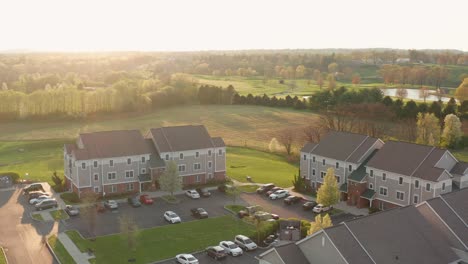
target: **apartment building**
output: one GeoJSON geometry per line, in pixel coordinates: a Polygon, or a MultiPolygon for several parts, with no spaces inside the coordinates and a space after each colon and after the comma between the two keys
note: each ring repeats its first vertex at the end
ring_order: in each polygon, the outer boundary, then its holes
{"type": "Polygon", "coordinates": [[[109,131],[80,134],[75,143],[64,145],[64,165],[65,183],[68,189],[80,195],[85,192],[93,192],[102,195],[131,192],[140,192],[146,190],[153,190],[158,188],[158,178],[165,170],[168,161],[173,160],[178,165],[179,173],[183,178],[183,184],[205,183],[211,179],[221,180],[225,179],[226,149],[224,142],[221,138],[211,138],[204,126],[177,126],[151,129],[146,138],[137,130],[129,130],[109,131]]]}
{"type": "Polygon", "coordinates": [[[384,144],[382,140],[364,135],[352,133],[332,131],[325,136],[319,143],[307,143],[301,150],[301,160],[300,162],[301,176],[310,182],[310,186],[315,189],[319,189],[328,168],[334,168],[336,176],[339,186],[346,185],[349,175],[361,165],[376,149],[380,149],[384,144]]]}

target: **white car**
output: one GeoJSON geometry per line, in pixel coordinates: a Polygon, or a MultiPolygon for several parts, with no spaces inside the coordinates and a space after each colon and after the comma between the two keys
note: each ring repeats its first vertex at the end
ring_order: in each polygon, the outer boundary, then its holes
{"type": "Polygon", "coordinates": [[[33,205],[41,201],[46,199],[50,199],[52,197],[49,195],[42,195],[36,198],[35,198],[32,199],[28,202],[33,205]]]}
{"type": "Polygon", "coordinates": [[[199,263],[197,259],[192,255],[190,254],[178,254],[177,256],[176,254],[176,259],[177,263],[184,264],[197,264],[199,263]]]}
{"type": "Polygon", "coordinates": [[[108,200],[104,202],[104,206],[110,209],[118,209],[118,203],[114,200],[108,200]]]}
{"type": "Polygon", "coordinates": [[[242,235],[238,235],[236,236],[235,237],[234,242],[240,247],[245,250],[249,251],[250,250],[254,250],[257,248],[257,244],[250,239],[249,237],[242,235]]]}
{"type": "Polygon", "coordinates": [[[288,196],[289,195],[289,191],[285,190],[279,190],[275,192],[271,194],[270,194],[269,198],[273,200],[281,198],[284,198],[288,196]]]}
{"type": "Polygon", "coordinates": [[[320,213],[328,211],[332,208],[331,207],[322,205],[323,204],[319,204],[313,208],[313,212],[318,213],[320,213]]]}
{"type": "Polygon", "coordinates": [[[230,254],[233,256],[239,256],[243,254],[243,251],[238,245],[231,241],[221,241],[219,245],[220,246],[229,254],[230,254]]]}
{"type": "Polygon", "coordinates": [[[181,223],[181,219],[175,212],[171,211],[166,211],[164,214],[164,216],[165,220],[173,224],[176,223],[181,223]]]}
{"type": "Polygon", "coordinates": [[[197,199],[200,198],[200,194],[195,190],[188,190],[185,192],[187,196],[193,199],[197,199]]]}

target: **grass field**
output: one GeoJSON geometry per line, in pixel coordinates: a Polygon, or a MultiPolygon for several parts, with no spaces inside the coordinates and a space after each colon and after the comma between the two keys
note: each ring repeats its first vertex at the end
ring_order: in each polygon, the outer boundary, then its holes
{"type": "Polygon", "coordinates": [[[67,219],[69,218],[68,214],[63,210],[59,209],[61,210],[54,210],[50,212],[50,214],[54,220],[58,220],[67,219]]]}
{"type": "Polygon", "coordinates": [[[240,211],[245,209],[247,207],[240,205],[226,205],[226,208],[233,212],[237,214],[240,211]]]}
{"type": "Polygon", "coordinates": [[[0,247],[0,264],[7,264],[6,256],[5,255],[4,251],[2,247],[0,247]]]}
{"type": "Polygon", "coordinates": [[[232,178],[242,182],[246,182],[246,175],[250,176],[254,182],[261,183],[268,183],[272,182],[278,186],[285,187],[292,186],[292,182],[294,174],[297,174],[297,166],[288,163],[283,156],[255,150],[235,147],[228,147],[227,152],[228,153],[227,160],[227,175],[232,178]]]}
{"type": "Polygon", "coordinates": [[[56,235],[53,235],[48,238],[48,242],[51,247],[56,255],[59,259],[62,264],[72,264],[76,263],[65,248],[64,248],[63,244],[59,241],[56,235]]]}
{"type": "Polygon", "coordinates": [[[256,188],[257,190],[259,186],[255,185],[242,185],[237,187],[238,189],[244,192],[251,193],[256,192],[256,188]]]}
{"type": "Polygon", "coordinates": [[[32,214],[32,218],[39,221],[44,221],[44,220],[41,214],[39,213],[35,213],[37,214],[32,214]]]}
{"type": "Polygon", "coordinates": [[[217,245],[220,241],[232,239],[237,234],[253,235],[253,227],[230,216],[222,216],[224,217],[211,218],[174,225],[169,225],[148,229],[140,230],[137,237],[137,249],[134,253],[129,250],[125,238],[120,235],[114,235],[99,237],[93,242],[87,240],[83,240],[77,233],[71,234],[73,231],[66,232],[79,248],[84,251],[88,248],[93,248],[96,258],[95,263],[126,263],[126,260],[133,257],[137,259],[135,263],[148,263],[173,257],[177,254],[184,252],[191,252],[202,250],[211,245],[217,245]]]}

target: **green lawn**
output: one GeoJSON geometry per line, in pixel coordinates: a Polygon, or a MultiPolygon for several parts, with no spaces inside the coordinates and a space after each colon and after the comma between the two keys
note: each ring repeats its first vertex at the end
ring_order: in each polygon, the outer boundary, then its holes
{"type": "Polygon", "coordinates": [[[126,239],[121,235],[114,235],[99,237],[93,242],[88,240],[84,240],[77,234],[67,233],[83,252],[88,248],[93,248],[96,258],[95,263],[125,263],[128,258],[136,257],[136,263],[147,263],[174,257],[177,254],[185,252],[186,253],[204,249],[208,246],[218,244],[221,240],[231,239],[238,234],[252,235],[254,231],[253,226],[249,225],[230,216],[222,216],[224,217],[211,218],[183,223],[174,225],[169,225],[148,229],[140,230],[137,240],[138,240],[137,250],[134,254],[128,249],[126,239]]]}
{"type": "Polygon", "coordinates": [[[246,208],[245,206],[239,205],[226,205],[226,208],[232,211],[237,214],[240,211],[246,208]]]}
{"type": "Polygon", "coordinates": [[[39,221],[44,221],[44,220],[41,214],[39,213],[34,213],[36,214],[32,214],[32,218],[39,221]]]}
{"type": "Polygon", "coordinates": [[[54,210],[50,212],[51,216],[55,219],[53,220],[57,220],[68,219],[69,218],[68,214],[63,210],[54,210]]]}
{"type": "Polygon", "coordinates": [[[254,182],[259,183],[270,183],[270,182],[282,187],[287,187],[292,186],[292,182],[294,174],[297,174],[297,166],[288,163],[283,156],[246,148],[234,147],[228,147],[227,152],[227,175],[232,178],[242,182],[246,182],[246,175],[250,176],[254,182]]]}
{"type": "Polygon", "coordinates": [[[48,238],[48,242],[51,247],[56,255],[59,259],[62,264],[71,264],[76,263],[65,248],[64,248],[63,244],[59,241],[55,234],[53,235],[48,238]]]}
{"type": "Polygon", "coordinates": [[[2,247],[0,247],[0,264],[7,264],[6,256],[5,255],[4,251],[2,247]]]}

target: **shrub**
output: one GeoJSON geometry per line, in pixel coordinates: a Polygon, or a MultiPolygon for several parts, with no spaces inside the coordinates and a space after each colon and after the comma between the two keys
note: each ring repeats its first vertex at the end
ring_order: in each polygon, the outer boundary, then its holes
{"type": "Polygon", "coordinates": [[[370,207],[368,210],[369,214],[371,214],[381,211],[379,209],[374,207],[370,207]]]}
{"type": "Polygon", "coordinates": [[[59,196],[67,203],[79,203],[80,201],[80,200],[77,194],[73,192],[69,192],[71,193],[63,193],[59,196]]]}
{"type": "Polygon", "coordinates": [[[20,178],[19,174],[15,172],[2,172],[4,173],[0,173],[0,177],[5,176],[9,176],[11,179],[13,183],[17,183],[19,182],[19,178],[20,178]]]}
{"type": "Polygon", "coordinates": [[[260,227],[258,231],[255,231],[251,238],[258,243],[262,243],[265,238],[272,234],[274,234],[278,232],[279,226],[279,221],[275,221],[273,222],[264,222],[264,224],[260,227]]]}
{"type": "Polygon", "coordinates": [[[215,186],[221,185],[226,183],[228,181],[226,180],[220,180],[214,179],[211,179],[207,180],[206,184],[201,184],[203,183],[197,184],[184,185],[183,190],[187,190],[199,188],[215,186]]]}

